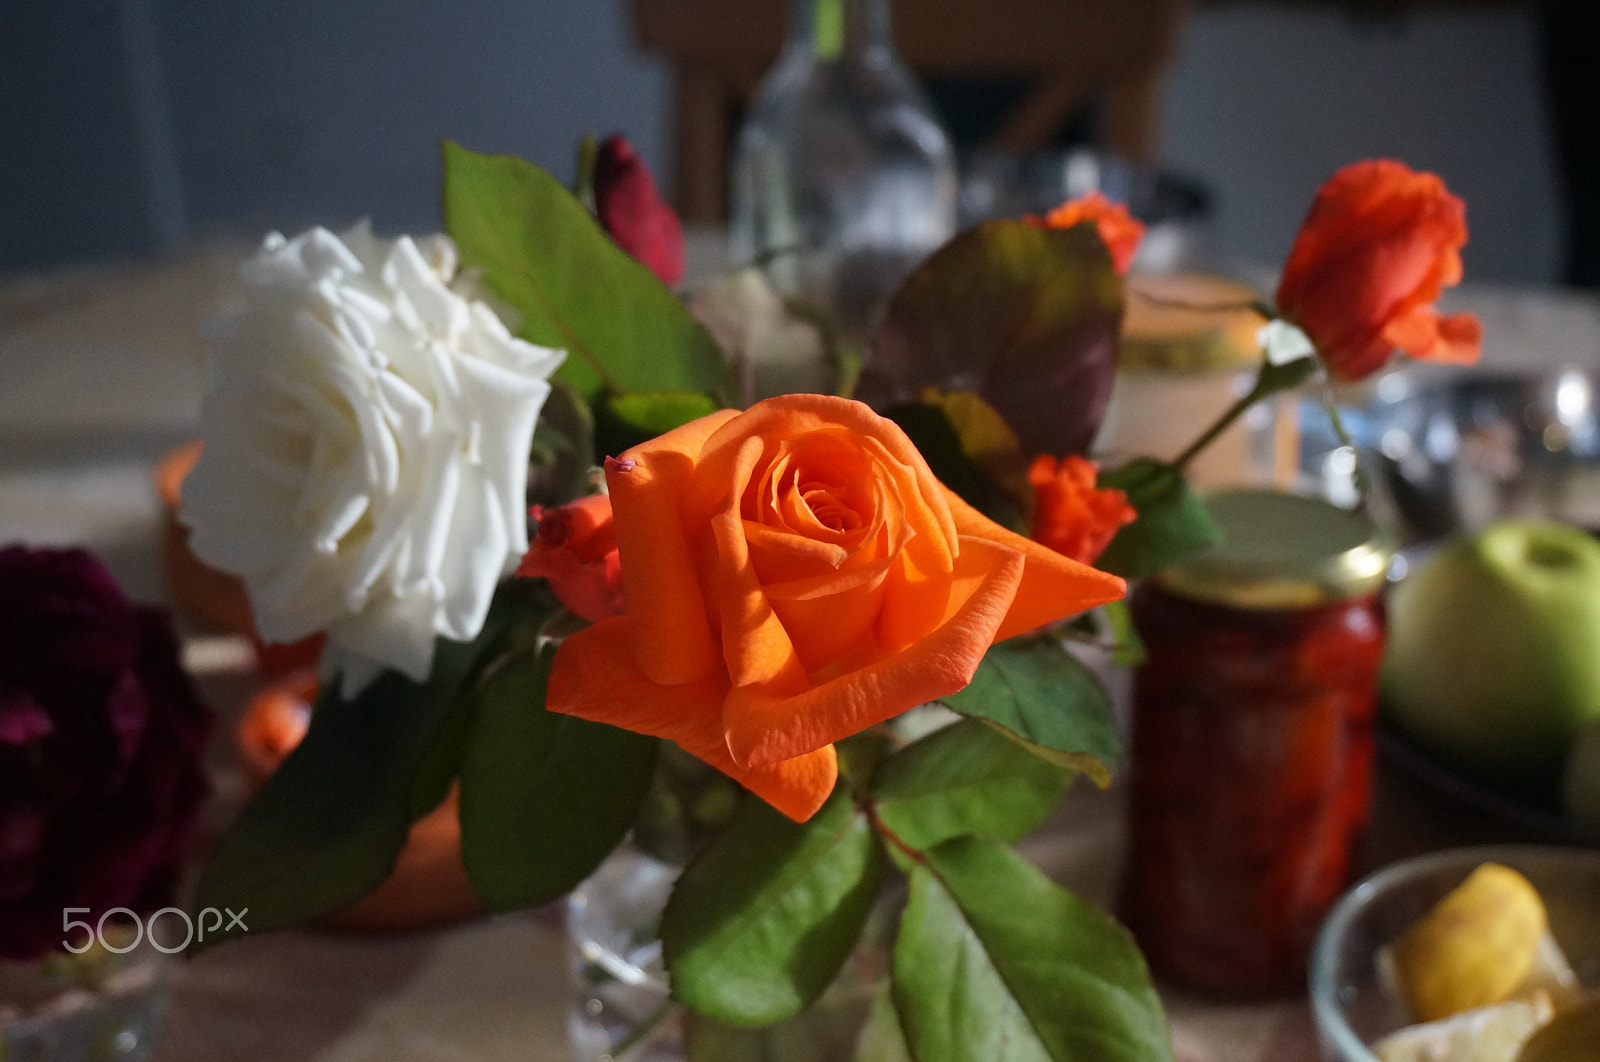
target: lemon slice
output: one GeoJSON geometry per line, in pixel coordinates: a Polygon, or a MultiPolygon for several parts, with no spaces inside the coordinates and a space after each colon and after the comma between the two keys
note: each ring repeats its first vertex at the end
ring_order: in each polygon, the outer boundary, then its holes
{"type": "Polygon", "coordinates": [[[1382,1062],[1516,1062],[1525,1042],[1552,1018],[1553,1008],[1547,996],[1539,995],[1528,1001],[1514,1001],[1467,1011],[1445,1019],[1405,1028],[1384,1038],[1373,1046],[1373,1054],[1382,1062]]]}
{"type": "Polygon", "coordinates": [[[1485,863],[1476,869],[1390,947],[1380,961],[1387,965],[1402,999],[1421,1022],[1433,1022],[1456,1014],[1504,1002],[1527,980],[1548,930],[1547,912],[1535,888],[1521,874],[1499,864],[1485,863]]]}

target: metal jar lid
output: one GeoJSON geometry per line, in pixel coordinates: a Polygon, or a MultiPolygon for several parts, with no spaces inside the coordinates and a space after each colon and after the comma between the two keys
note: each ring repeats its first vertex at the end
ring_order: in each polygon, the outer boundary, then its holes
{"type": "Polygon", "coordinates": [[[1386,535],[1364,514],[1344,510],[1326,501],[1267,490],[1226,490],[1206,496],[1204,504],[1223,534],[1220,541],[1154,577],[1157,583],[1172,594],[1192,599],[1250,609],[1295,608],[1367,596],[1380,590],[1393,551],[1386,535]]]}

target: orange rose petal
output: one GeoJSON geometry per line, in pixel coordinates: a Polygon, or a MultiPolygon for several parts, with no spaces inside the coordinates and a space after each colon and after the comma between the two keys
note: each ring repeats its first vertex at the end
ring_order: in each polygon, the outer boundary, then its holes
{"type": "Polygon", "coordinates": [[[765,584],[764,591],[769,601],[802,601],[823,598],[881,581],[895,563],[893,559],[885,558],[812,577],[765,584]]]}
{"type": "MultiPolygon", "coordinates": [[[[936,480],[917,450],[896,424],[881,417],[862,403],[834,396],[811,394],[787,394],[763,401],[741,415],[739,425],[709,438],[701,455],[702,474],[696,477],[711,485],[731,483],[735,450],[744,439],[753,436],[765,439],[789,439],[811,432],[848,433],[860,444],[892,454],[898,464],[913,472],[928,498],[937,498],[936,480]]],[[[709,488],[697,497],[698,514],[703,519],[720,506],[719,498],[710,496],[709,488]]],[[[953,539],[954,531],[946,519],[948,535],[953,539]]]]}
{"type": "Polygon", "coordinates": [[[1118,273],[1125,273],[1131,264],[1147,227],[1131,215],[1124,205],[1111,200],[1098,190],[1084,197],[1067,201],[1050,210],[1044,217],[1045,224],[1052,228],[1070,228],[1085,221],[1094,224],[1112,259],[1114,267],[1118,273]]]}
{"type": "Polygon", "coordinates": [[[708,620],[690,545],[686,540],[680,510],[699,452],[709,436],[738,413],[728,409],[697,420],[625,452],[621,460],[608,464],[607,481],[615,514],[623,596],[630,617],[635,656],[643,673],[662,684],[690,683],[718,669],[719,648],[708,620]],[[629,557],[649,557],[647,564],[628,564],[629,557]]]}
{"type": "Polygon", "coordinates": [[[768,601],[752,561],[744,527],[735,498],[742,483],[748,482],[754,465],[763,456],[760,440],[752,438],[740,446],[729,477],[735,485],[724,509],[710,517],[710,529],[717,560],[716,604],[720,619],[725,669],[734,687],[782,680],[790,689],[804,685],[804,669],[787,632],[768,601]]]}
{"type": "Polygon", "coordinates": [[[1413,358],[1460,364],[1474,364],[1479,357],[1481,345],[1481,324],[1473,314],[1460,314],[1442,318],[1430,307],[1422,307],[1392,322],[1382,333],[1386,342],[1400,349],[1413,358]]]}
{"type": "Polygon", "coordinates": [[[1461,364],[1475,364],[1480,357],[1482,341],[1482,323],[1476,316],[1470,313],[1462,313],[1439,318],[1438,325],[1440,343],[1426,356],[1436,361],[1461,364]]]}
{"type": "Polygon", "coordinates": [[[764,686],[737,687],[729,693],[722,715],[729,748],[736,760],[755,767],[785,760],[841,739],[923,703],[954,693],[967,685],[1005,618],[1024,572],[1024,556],[983,539],[961,539],[957,575],[972,581],[972,590],[944,626],[900,652],[791,696],[764,686]]]}
{"type": "Polygon", "coordinates": [[[1042,545],[1006,529],[985,517],[952,492],[946,491],[947,501],[961,535],[982,538],[1019,553],[1027,559],[1021,584],[995,640],[1003,640],[1126,596],[1125,580],[1069,559],[1042,545]]]}
{"type": "MultiPolygon", "coordinates": [[[[881,440],[873,437],[865,437],[862,444],[879,455],[878,472],[887,476],[886,484],[894,489],[907,531],[899,540],[902,544],[917,538],[924,539],[924,548],[941,551],[940,570],[950,571],[958,531],[948,508],[941,504],[946,494],[941,483],[933,476],[925,461],[902,433],[898,439],[881,440]]],[[[885,422],[898,433],[898,427],[891,422],[885,422]]]]}
{"type": "Polygon", "coordinates": [[[791,639],[807,674],[811,676],[835,663],[864,649],[876,656],[876,640],[872,636],[883,598],[882,578],[837,591],[826,597],[795,597],[784,599],[774,598],[768,590],[768,600],[787,631],[798,633],[791,639]]]}
{"type": "Polygon", "coordinates": [[[823,575],[838,571],[850,558],[850,551],[844,547],[830,542],[820,542],[749,520],[744,520],[743,525],[753,561],[763,582],[783,582],[823,575]]]}
{"type": "Polygon", "coordinates": [[[547,690],[546,706],[549,710],[672,740],[686,747],[703,744],[703,733],[719,729],[722,706],[729,686],[720,673],[688,683],[665,685],[650,680],[637,665],[632,653],[631,617],[613,617],[569,635],[557,650],[547,690]]]}
{"type": "Polygon", "coordinates": [[[630,653],[631,640],[626,619],[614,617],[570,635],[557,651],[548,687],[546,706],[549,710],[669,740],[729,776],[796,821],[806,821],[830,795],[837,777],[836,755],[831,745],[802,756],[757,768],[741,767],[730,755],[721,727],[722,703],[728,687],[720,678],[675,685],[655,684],[637,668],[630,653]]]}
{"type": "Polygon", "coordinates": [[[908,543],[886,578],[882,608],[877,623],[877,634],[880,642],[887,651],[897,652],[913,644],[936,629],[947,612],[951,596],[948,569],[949,555],[945,550],[934,547],[925,536],[919,536],[908,543]]]}
{"type": "Polygon", "coordinates": [[[1393,160],[1367,160],[1342,168],[1322,185],[1290,252],[1277,293],[1279,312],[1308,332],[1335,378],[1356,381],[1382,368],[1397,345],[1412,356],[1462,362],[1475,360],[1477,346],[1468,324],[1435,322],[1433,306],[1443,287],[1458,283],[1463,272],[1459,249],[1468,240],[1464,201],[1450,193],[1438,175],[1414,171],[1393,160]]]}

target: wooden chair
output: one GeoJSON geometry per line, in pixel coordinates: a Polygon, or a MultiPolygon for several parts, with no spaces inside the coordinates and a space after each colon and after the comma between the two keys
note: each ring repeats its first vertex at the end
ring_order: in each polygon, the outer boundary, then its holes
{"type": "MultiPolygon", "coordinates": [[[[916,72],[1020,76],[1031,82],[1031,91],[989,138],[989,146],[1018,153],[1043,148],[1084,103],[1097,96],[1101,105],[1100,146],[1136,159],[1149,160],[1155,148],[1160,76],[1175,48],[1187,0],[893,0],[897,46],[916,72]]],[[[777,55],[787,31],[789,0],[630,0],[634,38],[642,50],[668,58],[674,69],[675,188],[678,209],[688,221],[713,222],[725,217],[730,131],[761,77],[777,55]]]]}

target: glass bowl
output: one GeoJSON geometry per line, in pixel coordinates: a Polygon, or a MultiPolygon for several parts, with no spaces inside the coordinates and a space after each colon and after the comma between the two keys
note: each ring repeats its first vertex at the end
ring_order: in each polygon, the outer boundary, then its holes
{"type": "Polygon", "coordinates": [[[1405,931],[1482,862],[1497,862],[1521,872],[1538,889],[1549,913],[1552,933],[1565,951],[1583,987],[1600,989],[1600,851],[1553,846],[1512,845],[1453,849],[1410,858],[1373,873],[1345,894],[1323,922],[1313,953],[1310,971],[1310,995],[1323,1058],[1331,1062],[1378,1062],[1368,1045],[1405,1025],[1405,1019],[1380,988],[1375,964],[1378,951],[1405,931]]]}

